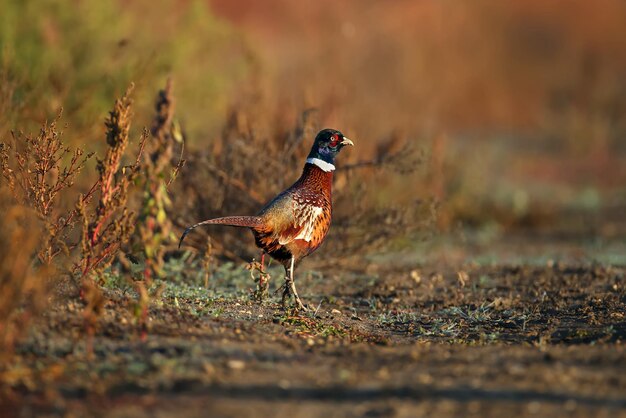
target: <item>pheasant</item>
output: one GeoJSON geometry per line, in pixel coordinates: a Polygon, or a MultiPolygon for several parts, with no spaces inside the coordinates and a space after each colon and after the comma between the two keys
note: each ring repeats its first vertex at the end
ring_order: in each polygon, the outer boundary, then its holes
{"type": "Polygon", "coordinates": [[[345,145],[354,146],[353,142],[337,130],[325,129],[318,133],[308,156],[301,176],[295,183],[264,206],[256,216],[231,216],[205,220],[187,228],[181,236],[179,247],[190,231],[202,225],[225,225],[252,229],[256,244],[261,250],[282,264],[285,269],[285,281],[282,299],[283,306],[292,294],[297,309],[307,310],[297,293],[294,280],[294,268],[301,260],[316,250],[323,242],[330,228],[332,209],[331,191],[335,158],[345,145]]]}

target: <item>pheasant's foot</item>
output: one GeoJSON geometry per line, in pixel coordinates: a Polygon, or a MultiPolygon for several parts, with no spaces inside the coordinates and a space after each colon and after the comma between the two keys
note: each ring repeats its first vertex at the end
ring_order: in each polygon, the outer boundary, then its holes
{"type": "Polygon", "coordinates": [[[297,309],[301,311],[306,312],[308,311],[308,308],[302,302],[300,298],[296,296],[295,299],[295,304],[297,309]]]}
{"type": "Polygon", "coordinates": [[[296,290],[294,281],[290,281],[289,286],[294,297],[295,304],[298,310],[304,311],[305,312],[308,310],[299,297],[296,290]]]}

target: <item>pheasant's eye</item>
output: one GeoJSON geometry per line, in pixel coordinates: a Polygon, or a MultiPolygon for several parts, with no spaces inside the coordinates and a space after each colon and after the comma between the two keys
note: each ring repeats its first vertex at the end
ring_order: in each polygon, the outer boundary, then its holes
{"type": "Polygon", "coordinates": [[[337,134],[333,134],[331,137],[330,142],[330,146],[332,147],[336,147],[340,141],[340,139],[338,135],[337,134]]]}

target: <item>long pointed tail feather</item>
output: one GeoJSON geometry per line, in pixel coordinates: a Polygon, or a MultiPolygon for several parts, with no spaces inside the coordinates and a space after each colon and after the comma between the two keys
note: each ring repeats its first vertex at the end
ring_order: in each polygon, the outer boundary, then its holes
{"type": "Polygon", "coordinates": [[[224,217],[206,220],[193,225],[187,228],[182,235],[180,239],[178,247],[180,248],[184,239],[191,231],[197,227],[205,225],[222,225],[238,227],[246,227],[253,228],[260,227],[263,225],[261,217],[255,216],[230,216],[228,217],[224,217]]]}

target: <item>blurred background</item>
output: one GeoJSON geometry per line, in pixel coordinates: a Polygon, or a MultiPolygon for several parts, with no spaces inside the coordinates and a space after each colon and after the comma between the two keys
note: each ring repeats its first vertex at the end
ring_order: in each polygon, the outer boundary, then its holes
{"type": "MultiPolygon", "coordinates": [[[[34,131],[64,108],[65,142],[95,151],[104,146],[104,119],[115,98],[120,96],[132,80],[136,84],[134,132],[150,124],[155,94],[170,75],[175,83],[177,117],[185,133],[191,171],[194,159],[221,158],[220,168],[230,171],[226,150],[234,129],[244,141],[254,141],[254,150],[273,156],[303,123],[303,114],[313,109],[318,126],[338,128],[358,145],[340,156],[339,166],[371,162],[374,168],[347,170],[337,177],[339,227],[350,212],[351,193],[365,193],[364,206],[389,211],[404,207],[404,224],[451,237],[462,245],[494,243],[512,236],[532,237],[535,242],[577,242],[575,250],[600,248],[605,256],[621,257],[626,227],[626,3],[620,0],[564,1],[523,0],[504,2],[384,1],[193,0],[37,1],[3,0],[0,15],[0,138],[8,138],[11,130],[34,131]],[[384,156],[407,152],[416,158],[392,161],[399,169],[378,170],[375,163],[384,156]]],[[[253,200],[224,207],[228,192],[215,201],[194,197],[176,213],[194,210],[184,222],[240,209],[244,213],[259,205],[253,200]]],[[[241,180],[259,192],[260,200],[272,197],[277,189],[254,184],[253,173],[242,173],[241,180]]],[[[390,244],[414,245],[407,234],[388,235],[390,244]]],[[[297,171],[277,168],[274,175],[288,182],[298,176],[297,171]]],[[[380,217],[366,222],[394,223],[397,219],[380,217]]]]}

